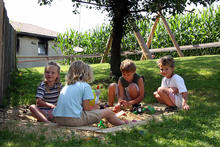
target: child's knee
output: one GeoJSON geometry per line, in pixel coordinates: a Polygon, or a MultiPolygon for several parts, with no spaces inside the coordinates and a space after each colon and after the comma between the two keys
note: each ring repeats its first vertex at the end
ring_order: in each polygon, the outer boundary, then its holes
{"type": "Polygon", "coordinates": [[[36,111],[38,109],[36,105],[33,104],[29,106],[29,110],[32,112],[36,111]]]}
{"type": "Polygon", "coordinates": [[[132,83],[130,85],[129,83],[128,89],[129,95],[133,98],[134,98],[138,97],[140,92],[139,91],[139,87],[136,85],[138,84],[132,83]]]}
{"type": "Polygon", "coordinates": [[[154,98],[156,98],[156,100],[159,96],[156,90],[153,94],[154,98]]]}
{"type": "MultiPolygon", "coordinates": [[[[118,97],[118,85],[115,83],[111,83],[109,86],[108,93],[109,99],[112,101],[114,101],[114,99],[117,95],[118,97]]],[[[111,105],[112,105],[112,104],[111,103],[111,105]]]]}
{"type": "Polygon", "coordinates": [[[108,109],[103,109],[102,112],[102,117],[106,118],[110,118],[111,117],[115,114],[112,110],[108,109]]]}
{"type": "Polygon", "coordinates": [[[32,110],[37,106],[33,104],[29,106],[29,109],[32,110]]]}
{"type": "Polygon", "coordinates": [[[165,93],[165,89],[161,87],[159,87],[157,91],[157,94],[164,93],[165,93]]]}
{"type": "Polygon", "coordinates": [[[116,83],[111,83],[108,88],[109,90],[110,91],[111,91],[116,89],[117,85],[116,83]]]}

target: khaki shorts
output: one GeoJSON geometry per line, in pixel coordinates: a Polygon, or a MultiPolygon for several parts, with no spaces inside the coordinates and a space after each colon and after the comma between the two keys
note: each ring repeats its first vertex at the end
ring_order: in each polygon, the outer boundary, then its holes
{"type": "Polygon", "coordinates": [[[55,122],[59,124],[59,125],[68,126],[74,126],[72,127],[81,126],[90,125],[96,123],[97,123],[102,119],[101,110],[97,109],[98,110],[86,111],[82,111],[81,117],[80,118],[64,117],[55,117],[55,122]]]}

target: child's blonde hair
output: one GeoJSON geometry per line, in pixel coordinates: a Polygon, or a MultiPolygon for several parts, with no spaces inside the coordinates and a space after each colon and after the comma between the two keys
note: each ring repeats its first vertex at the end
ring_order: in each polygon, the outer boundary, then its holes
{"type": "Polygon", "coordinates": [[[157,62],[158,66],[169,66],[173,68],[175,67],[175,62],[172,56],[168,55],[167,56],[161,57],[157,62]]]}
{"type": "MultiPolygon", "coordinates": [[[[44,82],[46,83],[46,87],[45,87],[47,92],[49,92],[49,87],[45,77],[45,74],[48,66],[56,66],[57,68],[58,76],[55,81],[55,84],[59,84],[60,82],[60,65],[58,63],[51,61],[47,63],[44,70],[44,82]]],[[[58,91],[62,90],[61,89],[60,85],[58,85],[58,91]]]]}
{"type": "Polygon", "coordinates": [[[136,70],[136,66],[133,61],[129,59],[125,59],[124,62],[123,60],[120,66],[121,73],[122,72],[135,72],[136,70]]]}
{"type": "Polygon", "coordinates": [[[56,79],[55,83],[60,83],[60,65],[58,63],[51,61],[47,63],[44,69],[44,80],[46,83],[46,79],[45,76],[46,70],[48,66],[56,66],[57,67],[58,77],[56,79]]]}
{"type": "Polygon", "coordinates": [[[76,83],[78,81],[88,82],[92,82],[93,80],[93,72],[90,66],[82,61],[77,60],[79,61],[74,61],[70,66],[69,71],[68,69],[67,80],[67,85],[70,85],[76,83]]]}

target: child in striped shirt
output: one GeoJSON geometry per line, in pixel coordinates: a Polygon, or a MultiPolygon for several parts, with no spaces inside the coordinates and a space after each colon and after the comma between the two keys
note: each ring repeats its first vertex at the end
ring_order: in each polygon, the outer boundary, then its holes
{"type": "Polygon", "coordinates": [[[57,63],[53,62],[49,62],[45,67],[44,74],[44,79],[39,85],[37,89],[36,100],[36,105],[34,105],[34,104],[30,106],[30,110],[32,114],[38,121],[43,122],[50,122],[53,118],[52,111],[55,107],[59,96],[62,85],[60,81],[60,67],[57,63]]]}

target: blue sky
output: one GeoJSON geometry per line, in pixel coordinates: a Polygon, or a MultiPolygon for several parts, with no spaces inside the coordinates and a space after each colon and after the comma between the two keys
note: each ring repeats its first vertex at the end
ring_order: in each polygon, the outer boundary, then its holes
{"type": "MultiPolygon", "coordinates": [[[[83,7],[81,9],[81,13],[80,15],[76,15],[72,13],[73,7],[72,9],[72,4],[71,0],[54,0],[54,1],[51,6],[39,6],[38,1],[39,0],[2,0],[4,1],[8,16],[10,20],[26,23],[32,24],[52,30],[57,32],[64,33],[66,30],[73,29],[81,31],[84,31],[95,28],[95,27],[99,26],[104,23],[108,24],[109,23],[108,19],[105,14],[103,14],[99,11],[94,10],[90,10],[83,7]]],[[[220,5],[219,1],[216,5],[220,5]]],[[[188,8],[190,9],[194,6],[192,6],[188,8]]]]}

